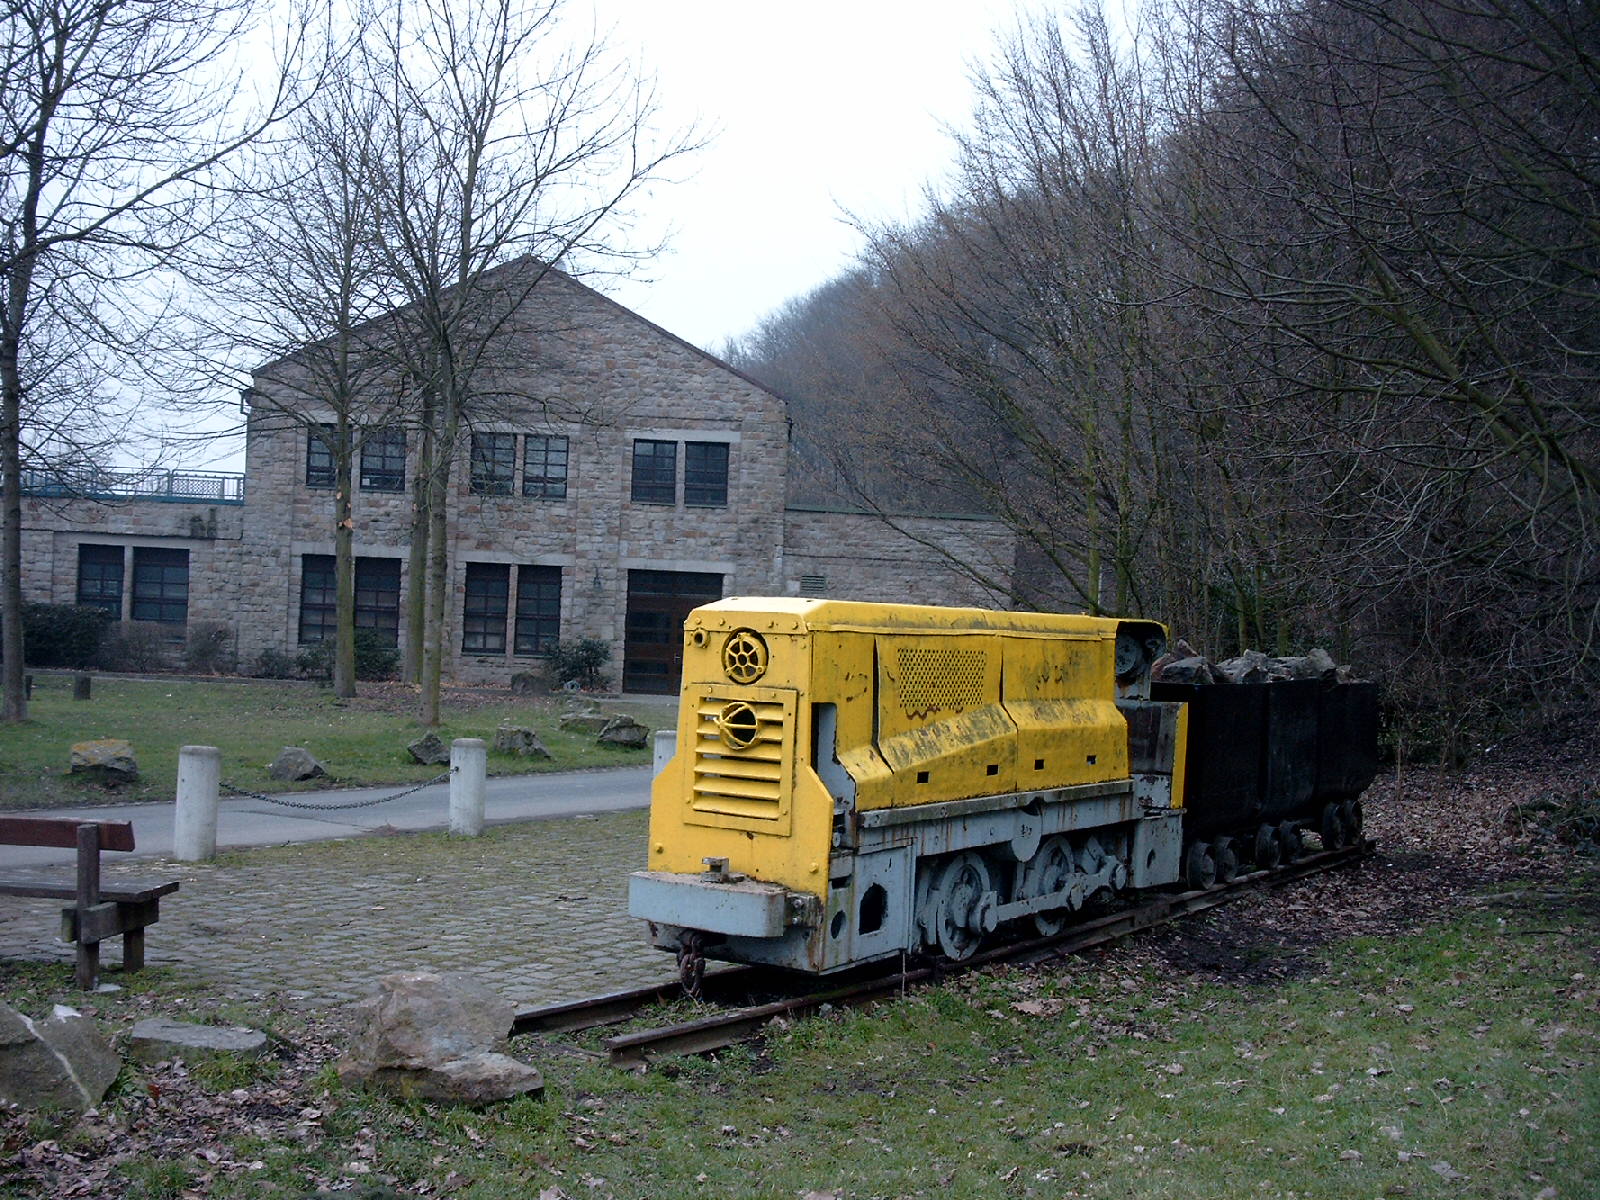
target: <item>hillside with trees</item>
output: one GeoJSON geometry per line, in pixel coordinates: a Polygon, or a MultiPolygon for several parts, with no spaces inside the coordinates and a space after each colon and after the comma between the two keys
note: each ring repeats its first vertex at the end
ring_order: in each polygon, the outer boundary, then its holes
{"type": "Polygon", "coordinates": [[[1382,679],[1416,733],[1454,756],[1474,738],[1594,706],[1600,589],[1600,16],[1592,5],[1551,0],[1196,0],[1142,10],[1141,28],[1127,35],[1094,8],[1022,23],[974,73],[979,92],[951,185],[930,189],[916,221],[870,227],[859,267],[779,312],[730,349],[735,363],[790,396],[802,455],[814,465],[803,499],[990,512],[1009,523],[1027,548],[1018,605],[1159,617],[1213,654],[1322,645],[1382,679]]]}

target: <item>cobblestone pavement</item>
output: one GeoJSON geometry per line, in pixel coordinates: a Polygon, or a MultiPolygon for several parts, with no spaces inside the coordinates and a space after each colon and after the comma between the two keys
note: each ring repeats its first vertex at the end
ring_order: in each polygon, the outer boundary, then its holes
{"type": "MultiPolygon", "coordinates": [[[[408,834],[235,852],[206,865],[147,859],[131,867],[103,866],[105,883],[128,877],[180,879],[181,889],[162,901],[160,922],[147,932],[147,964],[175,968],[232,994],[281,992],[314,1005],[338,1004],[365,995],[377,976],[400,969],[452,970],[472,975],[519,1003],[542,1004],[647,984],[675,975],[672,956],[645,946],[642,923],[626,915],[626,876],[644,860],[647,812],[633,811],[496,826],[475,840],[437,834],[408,834]]],[[[72,959],[72,947],[55,940],[61,903],[0,898],[0,986],[8,959],[72,959]]],[[[120,939],[102,949],[103,964],[120,964],[120,939]]]]}

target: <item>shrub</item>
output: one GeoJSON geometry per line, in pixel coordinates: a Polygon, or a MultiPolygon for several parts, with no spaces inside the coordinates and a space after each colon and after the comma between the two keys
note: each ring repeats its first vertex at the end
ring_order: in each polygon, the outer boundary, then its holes
{"type": "Polygon", "coordinates": [[[297,673],[297,663],[294,657],[283,651],[273,648],[267,648],[260,652],[251,673],[256,678],[285,679],[294,678],[297,673]]]}
{"type": "Polygon", "coordinates": [[[552,654],[550,668],[559,685],[574,683],[580,688],[596,690],[606,688],[608,681],[599,671],[611,658],[610,643],[594,638],[584,638],[579,640],[558,643],[552,654]]]}
{"type": "Polygon", "coordinates": [[[96,661],[107,627],[113,619],[106,610],[91,606],[29,603],[22,606],[25,654],[28,665],[44,667],[86,668],[96,661]]]}
{"type": "Polygon", "coordinates": [[[144,672],[164,669],[168,664],[172,636],[169,627],[153,622],[128,622],[121,625],[102,646],[99,657],[101,666],[108,670],[144,672]]]}
{"type": "MultiPolygon", "coordinates": [[[[372,629],[360,628],[355,631],[354,645],[356,677],[361,680],[379,680],[392,678],[399,658],[398,648],[389,644],[380,633],[372,629]]],[[[301,649],[295,659],[296,666],[300,674],[311,679],[331,680],[335,644],[331,638],[301,649]]]]}
{"type": "Polygon", "coordinates": [[[231,644],[233,631],[226,624],[214,621],[197,622],[190,627],[184,659],[186,670],[204,673],[217,673],[231,670],[234,662],[231,644]]]}

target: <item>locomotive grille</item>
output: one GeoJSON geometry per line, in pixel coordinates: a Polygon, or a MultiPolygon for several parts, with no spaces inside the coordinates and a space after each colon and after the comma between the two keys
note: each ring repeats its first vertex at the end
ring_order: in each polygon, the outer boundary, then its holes
{"type": "Polygon", "coordinates": [[[987,656],[983,650],[902,647],[897,650],[900,702],[907,716],[918,718],[943,710],[961,711],[979,706],[982,702],[987,656]]]}
{"type": "Polygon", "coordinates": [[[697,813],[750,821],[771,822],[786,814],[793,701],[783,695],[759,695],[769,689],[740,689],[737,700],[730,700],[731,689],[705,689],[695,699],[696,724],[690,806],[697,813]]]}

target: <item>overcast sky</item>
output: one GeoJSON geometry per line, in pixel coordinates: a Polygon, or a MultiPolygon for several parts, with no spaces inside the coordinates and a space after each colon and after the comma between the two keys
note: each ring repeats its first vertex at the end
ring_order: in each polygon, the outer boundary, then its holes
{"type": "Polygon", "coordinates": [[[873,219],[911,215],[924,184],[948,170],[952,151],[943,126],[963,123],[971,103],[967,64],[989,54],[995,29],[1014,26],[1017,0],[819,0],[782,4],[765,0],[573,0],[572,15],[591,3],[602,28],[613,28],[612,43],[656,77],[665,117],[682,123],[697,120],[719,134],[684,170],[687,180],[651,190],[642,235],[673,229],[670,251],[643,270],[646,278],[592,282],[618,300],[696,345],[713,351],[788,299],[811,290],[847,265],[860,242],[842,212],[873,219]]]}

